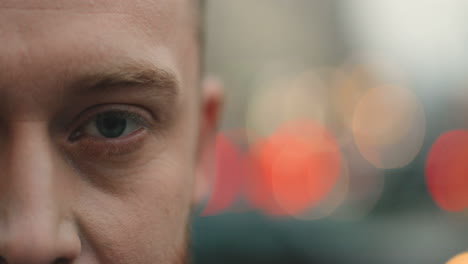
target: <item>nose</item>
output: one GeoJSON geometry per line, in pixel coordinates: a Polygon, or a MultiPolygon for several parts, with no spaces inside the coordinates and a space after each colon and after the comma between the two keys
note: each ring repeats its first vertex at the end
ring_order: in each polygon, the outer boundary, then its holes
{"type": "Polygon", "coordinates": [[[81,250],[79,236],[72,218],[67,206],[66,184],[59,173],[60,167],[57,156],[48,140],[39,133],[29,133],[33,131],[41,131],[36,127],[27,126],[22,130],[14,133],[15,138],[9,141],[7,149],[2,153],[0,162],[4,168],[0,173],[0,264],[69,264],[74,263],[81,250]]]}
{"type": "Polygon", "coordinates": [[[56,228],[50,216],[44,216],[37,212],[30,214],[24,219],[9,225],[7,231],[2,239],[1,251],[2,255],[0,259],[0,264],[70,264],[74,262],[78,255],[79,249],[79,244],[76,240],[69,236],[67,238],[67,233],[73,232],[70,226],[63,226],[56,228]]]}

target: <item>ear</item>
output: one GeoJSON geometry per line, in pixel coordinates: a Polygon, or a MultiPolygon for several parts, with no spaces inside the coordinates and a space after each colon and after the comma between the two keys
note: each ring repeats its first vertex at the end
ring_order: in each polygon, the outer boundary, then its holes
{"type": "Polygon", "coordinates": [[[218,123],[220,116],[222,101],[223,97],[222,92],[222,87],[221,82],[216,78],[210,77],[205,79],[202,85],[201,108],[199,122],[198,154],[195,175],[195,183],[192,202],[194,204],[200,203],[209,195],[214,178],[214,167],[215,159],[214,155],[215,151],[215,141],[218,123]]]}

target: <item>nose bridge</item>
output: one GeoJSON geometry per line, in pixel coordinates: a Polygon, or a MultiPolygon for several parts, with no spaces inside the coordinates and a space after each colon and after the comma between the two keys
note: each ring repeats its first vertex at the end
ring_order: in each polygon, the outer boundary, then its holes
{"type": "Polygon", "coordinates": [[[38,208],[47,209],[51,209],[53,206],[53,179],[53,163],[49,141],[47,137],[43,122],[37,121],[22,121],[12,127],[7,146],[5,157],[5,173],[6,181],[9,182],[8,194],[10,203],[13,207],[11,213],[23,214],[27,212],[42,212],[38,208]]]}
{"type": "Polygon", "coordinates": [[[12,130],[8,146],[4,155],[5,163],[4,178],[7,185],[2,187],[6,192],[0,195],[2,215],[0,232],[0,256],[6,259],[8,263],[52,263],[54,259],[65,257],[71,252],[59,252],[65,245],[67,240],[64,236],[64,215],[62,209],[63,202],[59,193],[60,183],[57,183],[57,178],[54,172],[54,154],[52,144],[48,138],[46,125],[38,121],[30,121],[16,124],[12,130]]]}

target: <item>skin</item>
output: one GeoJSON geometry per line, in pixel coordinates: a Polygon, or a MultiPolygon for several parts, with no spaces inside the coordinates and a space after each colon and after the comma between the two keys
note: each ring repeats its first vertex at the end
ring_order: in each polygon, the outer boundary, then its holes
{"type": "Polygon", "coordinates": [[[191,0],[0,0],[0,190],[0,262],[11,264],[94,263],[130,264],[141,263],[185,263],[190,211],[207,183],[210,158],[220,99],[218,85],[213,82],[200,82],[196,4],[191,0]],[[96,119],[103,113],[117,113],[130,124],[125,135],[110,139],[96,131],[96,119]]]}

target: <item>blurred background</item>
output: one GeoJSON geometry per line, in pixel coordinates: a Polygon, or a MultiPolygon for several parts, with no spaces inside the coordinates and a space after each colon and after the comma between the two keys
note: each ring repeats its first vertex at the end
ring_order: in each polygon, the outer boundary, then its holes
{"type": "Polygon", "coordinates": [[[204,204],[197,209],[192,230],[193,258],[195,263],[418,263],[467,263],[468,237],[468,0],[207,0],[205,20],[205,56],[206,72],[219,77],[225,86],[226,98],[222,124],[217,138],[216,163],[212,170],[213,184],[204,204]]]}

